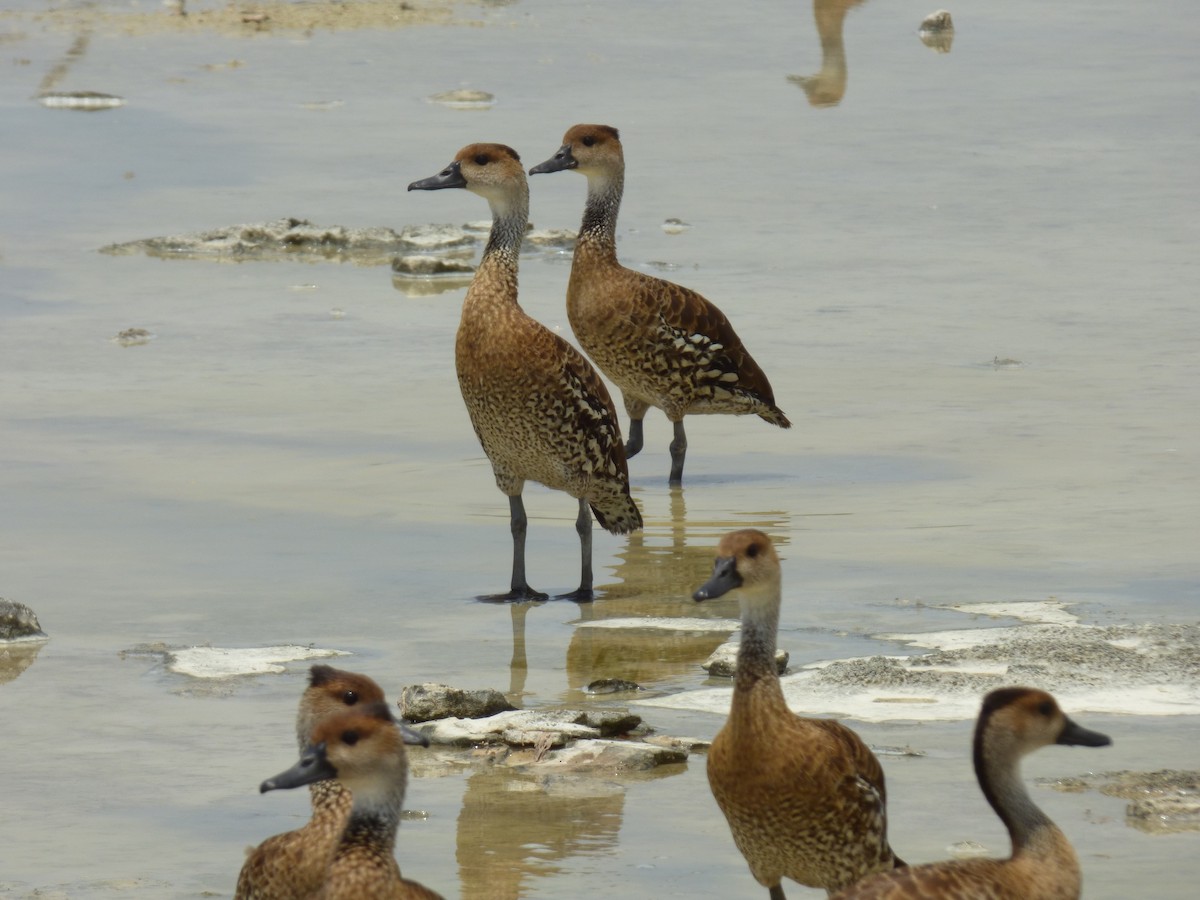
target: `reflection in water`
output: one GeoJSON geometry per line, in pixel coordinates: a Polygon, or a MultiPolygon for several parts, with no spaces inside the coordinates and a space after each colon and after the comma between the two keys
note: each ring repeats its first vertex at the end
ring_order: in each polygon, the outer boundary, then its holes
{"type": "Polygon", "coordinates": [[[623,812],[624,790],[620,785],[591,778],[542,777],[495,768],[469,776],[457,825],[457,859],[463,900],[510,900],[527,895],[521,884],[529,878],[551,876],[559,870],[558,862],[569,857],[611,851],[616,847],[623,812]]]}
{"type": "Polygon", "coordinates": [[[805,92],[811,105],[819,108],[835,106],[841,101],[846,89],[848,74],[843,35],[845,17],[851,8],[861,4],[865,0],[813,0],[813,13],[822,51],[822,62],[820,70],[812,76],[789,75],[787,80],[800,86],[805,92]]]}
{"type": "Polygon", "coordinates": [[[449,275],[433,277],[410,276],[393,274],[392,283],[394,289],[408,297],[421,297],[437,295],[451,291],[461,290],[470,285],[473,276],[458,277],[449,275]]]}
{"type": "Polygon", "coordinates": [[[87,51],[90,43],[90,33],[86,30],[77,36],[63,58],[56,63],[42,79],[39,85],[38,93],[43,94],[55,87],[68,73],[73,64],[83,58],[87,51]]]}
{"type": "Polygon", "coordinates": [[[33,664],[46,641],[42,640],[32,641],[0,642],[0,685],[14,680],[33,664]]]}
{"type": "MultiPolygon", "coordinates": [[[[690,599],[695,588],[704,581],[711,569],[715,545],[722,534],[735,528],[755,527],[773,534],[787,531],[790,514],[780,511],[761,512],[734,518],[707,520],[687,517],[683,489],[675,488],[670,491],[669,519],[656,518],[646,509],[644,531],[632,534],[615,570],[616,582],[602,587],[603,595],[591,605],[581,607],[581,620],[647,617],[737,619],[737,601],[698,605],[690,599]]],[[[697,665],[728,637],[722,632],[694,632],[657,629],[595,628],[576,628],[568,648],[566,663],[569,689],[576,692],[598,678],[617,678],[632,681],[644,687],[695,672],[697,665]]]]}

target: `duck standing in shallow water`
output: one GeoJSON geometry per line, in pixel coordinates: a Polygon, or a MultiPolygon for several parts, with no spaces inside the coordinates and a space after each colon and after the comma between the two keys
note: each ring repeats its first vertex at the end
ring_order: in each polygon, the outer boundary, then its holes
{"type": "Polygon", "coordinates": [[[461,392],[477,436],[492,465],[498,488],[508,497],[514,548],[510,593],[485,599],[512,601],[548,599],[527,584],[524,553],[527,519],[522,499],[524,481],[533,480],[577,498],[579,506],[576,528],[580,538],[582,559],[580,588],[564,597],[584,601],[593,599],[591,510],[603,528],[618,535],[641,528],[641,515],[630,495],[628,470],[615,407],[599,375],[577,350],[524,312],[518,302],[518,258],[528,220],[528,184],[517,153],[503,144],[467,145],[440,174],[409,184],[409,191],[465,188],[488,200],[494,220],[480,265],[466,294],[456,341],[456,365],[461,392]]]}
{"type": "Polygon", "coordinates": [[[310,896],[318,900],[442,900],[439,894],[402,877],[393,852],[407,783],[408,765],[405,743],[428,743],[424,739],[394,721],[385,703],[373,703],[322,721],[314,729],[299,761],[290,769],[262,783],[261,791],[297,787],[334,778],[352,798],[352,808],[320,889],[310,896]]]}
{"type": "Polygon", "coordinates": [[[1111,738],[1077,725],[1063,713],[1052,696],[1044,691],[1016,686],[994,691],[985,696],[974,734],[973,753],[975,772],[985,797],[1007,827],[1013,845],[1011,858],[956,860],[914,866],[874,876],[837,895],[838,900],[1077,900],[1081,895],[1082,876],[1076,854],[1062,831],[1033,803],[1020,778],[1019,765],[1021,757],[1046,745],[1059,744],[1095,747],[1110,745],[1111,738]]]}
{"type": "MultiPolygon", "coordinates": [[[[290,900],[297,897],[309,897],[322,885],[351,811],[351,797],[336,780],[326,780],[310,785],[312,812],[310,820],[301,828],[268,838],[250,852],[240,872],[234,900],[290,900]]],[[[310,671],[309,684],[301,698],[296,723],[299,748],[304,749],[314,728],[327,719],[362,705],[383,702],[386,696],[377,683],[367,676],[337,669],[327,665],[313,665],[310,671]]]]}
{"type": "Polygon", "coordinates": [[[775,656],[781,593],[780,564],[770,538],[759,530],[749,529],[727,533],[720,542],[712,576],[693,596],[698,602],[734,593],[740,601],[742,626],[733,697],[728,720],[712,742],[706,769],[712,792],[755,879],[769,890],[771,900],[783,900],[782,877],[833,893],[866,876],[905,864],[894,855],[887,839],[885,776],[877,759],[855,732],[836,721],[799,717],[787,707],[777,672],[775,656]]]}
{"type": "Polygon", "coordinates": [[[625,268],[616,257],[616,224],[623,191],[624,159],[617,129],[610,126],[580,124],[568,130],[556,155],[529,170],[531,175],[573,169],[587,176],[588,194],[568,285],[567,304],[569,321],[580,345],[602,372],[620,388],[631,421],[626,456],[631,458],[643,448],[643,418],[650,407],[661,408],[674,426],[669,484],[681,485],[687,444],[683,421],[686,414],[753,414],[784,429],[792,424],[775,402],[771,385],[722,312],[701,295],[680,285],[625,268]]]}

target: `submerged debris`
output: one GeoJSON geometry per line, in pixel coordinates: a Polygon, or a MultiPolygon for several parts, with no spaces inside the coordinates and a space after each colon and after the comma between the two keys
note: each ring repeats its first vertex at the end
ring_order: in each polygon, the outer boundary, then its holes
{"type": "Polygon", "coordinates": [[[918,30],[918,34],[922,42],[931,49],[939,53],[949,53],[952,47],[955,32],[951,14],[943,9],[928,15],[922,22],[918,30]]]}
{"type": "Polygon", "coordinates": [[[1160,770],[1149,772],[1135,772],[1126,770],[1051,780],[1039,778],[1038,783],[1059,791],[1075,793],[1090,790],[1098,790],[1101,794],[1130,801],[1126,808],[1126,825],[1148,833],[1161,834],[1200,830],[1200,771],[1176,770],[1160,770]]]}
{"type": "Polygon", "coordinates": [[[455,109],[474,110],[490,108],[494,101],[494,95],[486,91],[466,89],[458,89],[437,93],[429,97],[430,101],[455,109]]]}
{"type": "Polygon", "coordinates": [[[114,95],[92,91],[74,91],[72,92],[56,92],[44,93],[37,98],[39,103],[47,108],[66,109],[91,112],[116,108],[125,105],[125,99],[114,95]]]}
{"type": "Polygon", "coordinates": [[[113,336],[110,340],[124,347],[144,345],[155,339],[156,335],[144,328],[127,328],[113,336]]]}

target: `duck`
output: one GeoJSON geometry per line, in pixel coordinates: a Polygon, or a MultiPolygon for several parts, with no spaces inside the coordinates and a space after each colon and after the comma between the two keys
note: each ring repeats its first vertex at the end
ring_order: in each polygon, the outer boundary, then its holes
{"type": "MultiPolygon", "coordinates": [[[[309,897],[323,883],[328,866],[332,860],[351,808],[351,797],[335,779],[310,784],[311,817],[304,827],[270,837],[249,852],[238,878],[234,900],[283,900],[294,897],[309,897]]],[[[359,705],[386,701],[380,685],[368,676],[317,663],[310,668],[307,688],[302,694],[296,720],[298,746],[303,749],[314,728],[322,721],[359,705]]]]}
{"type": "Polygon", "coordinates": [[[784,900],[782,878],[835,893],[866,876],[905,865],[888,844],[885,775],[877,758],[853,730],[835,720],[800,717],[787,707],[774,660],[781,598],[781,567],[771,537],[756,529],[739,529],[721,537],[711,577],[692,596],[699,603],[729,594],[739,599],[742,629],[729,717],[713,740],[707,758],[707,776],[714,798],[727,819],[735,843],[759,884],[768,889],[771,900],[784,900]]]}
{"type": "Polygon", "coordinates": [[[585,602],[594,598],[591,512],[602,527],[614,534],[627,534],[642,527],[642,516],[630,493],[628,467],[616,410],[602,379],[585,357],[569,343],[526,313],[518,302],[518,258],[528,220],[529,194],[525,173],[517,152],[503,143],[475,143],[462,148],[447,167],[434,176],[411,183],[407,190],[466,189],[487,199],[494,219],[482,258],[466,294],[456,338],[456,369],[461,392],[476,434],[492,466],[498,489],[508,497],[514,558],[509,593],[479,598],[496,601],[541,601],[549,596],[528,586],[525,565],[527,518],[522,497],[525,481],[534,481],[578,499],[576,526],[581,548],[580,588],[559,597],[585,602]]]}
{"type": "Polygon", "coordinates": [[[973,759],[977,780],[986,798],[1009,831],[1013,851],[1008,859],[977,859],[945,861],[914,866],[868,878],[837,895],[838,900],[1022,900],[1077,900],[1081,895],[1082,877],[1078,859],[1067,837],[1031,799],[1018,772],[1021,758],[1034,751],[1053,744],[1090,747],[1109,746],[1112,738],[1078,725],[1061,710],[1055,698],[1045,691],[1027,687],[1007,687],[992,691],[984,697],[973,736],[973,759]]]}
{"type": "Polygon", "coordinates": [[[312,894],[295,894],[317,900],[441,900],[441,894],[402,876],[393,852],[407,784],[408,764],[405,743],[429,744],[427,740],[393,718],[386,703],[373,702],[319,721],[293,767],[263,782],[260,791],[288,789],[334,779],[353,801],[322,883],[312,894]]]}
{"type": "Polygon", "coordinates": [[[623,148],[616,127],[579,123],[568,130],[558,151],[549,159],[531,168],[530,175],[572,170],[587,176],[587,199],[574,252],[567,292],[568,319],[581,348],[620,390],[630,422],[625,454],[630,459],[643,449],[643,418],[651,406],[662,410],[673,425],[669,485],[681,486],[687,448],[684,416],[691,414],[754,414],[781,429],[792,425],[776,402],[768,378],[744,346],[726,315],[702,295],[678,284],[626,268],[617,260],[616,227],[624,180],[623,148]]]}

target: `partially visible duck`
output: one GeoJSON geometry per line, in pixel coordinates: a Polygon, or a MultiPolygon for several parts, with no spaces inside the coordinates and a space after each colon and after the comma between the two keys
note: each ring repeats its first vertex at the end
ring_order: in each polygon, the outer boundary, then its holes
{"type": "Polygon", "coordinates": [[[510,592],[485,599],[520,601],[547,599],[547,595],[534,590],[526,580],[524,547],[528,523],[521,495],[526,481],[533,480],[578,499],[576,529],[580,539],[582,563],[579,589],[563,596],[583,601],[593,598],[591,511],[609,532],[622,535],[642,527],[641,515],[630,495],[628,471],[616,412],[607,390],[591,364],[571,345],[525,313],[518,302],[518,258],[528,219],[528,184],[517,153],[505,145],[480,143],[464,147],[440,174],[409,184],[409,191],[465,188],[487,199],[494,220],[480,265],[466,294],[456,341],[456,366],[461,392],[477,436],[492,465],[497,486],[509,498],[513,553],[510,592]]]}
{"type": "Polygon", "coordinates": [[[407,782],[408,765],[405,742],[428,742],[395,721],[385,703],[372,703],[321,721],[314,729],[299,761],[290,769],[262,783],[261,791],[296,787],[334,778],[352,797],[352,807],[320,889],[312,896],[318,900],[440,900],[440,895],[411,880],[403,879],[393,853],[407,782]]]}
{"type": "Polygon", "coordinates": [[[531,175],[572,169],[587,176],[587,199],[573,260],[567,295],[568,317],[578,342],[600,370],[620,388],[631,421],[625,456],[634,457],[643,447],[643,419],[649,407],[661,408],[674,426],[669,483],[681,484],[687,444],[683,421],[687,414],[753,414],[778,427],[790,428],[790,421],[776,403],[769,380],[743,345],[726,316],[703,296],[685,287],[623,267],[616,254],[616,223],[623,192],[624,160],[618,130],[610,126],[582,124],[569,128],[556,155],[529,170],[531,175]]]}
{"type": "Polygon", "coordinates": [[[774,660],[781,598],[781,567],[771,539],[760,530],[746,529],[725,534],[718,546],[712,577],[693,594],[696,601],[705,601],[730,593],[739,598],[742,624],[733,696],[728,720],[714,739],[708,755],[707,772],[711,790],[755,879],[768,890],[772,900],[784,899],[783,877],[833,893],[868,875],[904,865],[888,844],[885,777],[877,758],[855,732],[835,720],[799,717],[787,707],[774,660]]]}
{"type": "MultiPolygon", "coordinates": [[[[336,780],[326,780],[309,785],[313,815],[302,828],[270,837],[250,852],[240,872],[234,900],[279,900],[299,896],[306,897],[317,890],[323,882],[350,812],[351,798],[336,780]]],[[[316,724],[359,705],[385,701],[385,695],[379,685],[369,677],[323,665],[313,665],[310,671],[308,686],[301,698],[296,723],[298,744],[303,749],[316,724]]]]}
{"type": "Polygon", "coordinates": [[[984,699],[974,732],[973,757],[977,778],[984,795],[1008,829],[1013,848],[1010,858],[955,860],[914,866],[868,878],[836,896],[841,900],[1077,900],[1081,895],[1082,877],[1078,859],[1065,834],[1034,804],[1020,778],[1020,758],[1042,747],[1054,744],[1100,747],[1111,744],[1109,736],[1079,726],[1062,712],[1054,698],[1044,691],[1020,686],[991,691],[984,699]]]}

